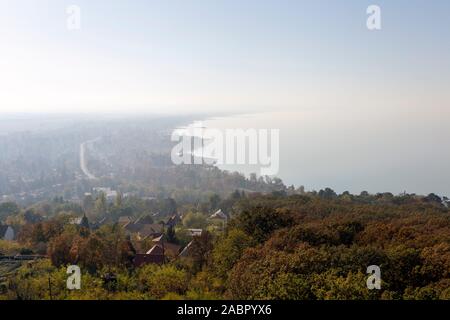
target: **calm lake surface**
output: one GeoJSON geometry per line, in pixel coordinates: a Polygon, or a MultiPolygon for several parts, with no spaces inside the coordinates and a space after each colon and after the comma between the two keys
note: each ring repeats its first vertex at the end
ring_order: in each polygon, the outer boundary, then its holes
{"type": "MultiPolygon", "coordinates": [[[[329,187],[338,192],[348,191],[358,193],[364,190],[371,192],[390,192],[397,194],[405,191],[409,193],[426,194],[433,192],[440,195],[450,195],[450,148],[447,141],[450,136],[450,126],[447,118],[431,117],[425,113],[413,114],[407,110],[378,112],[365,110],[358,111],[325,109],[319,110],[262,113],[212,118],[202,122],[205,127],[223,129],[231,128],[280,129],[280,168],[278,176],[287,184],[304,185],[308,191],[329,187]]],[[[218,165],[223,169],[239,171],[247,175],[258,170],[255,166],[243,165],[218,165]]]]}

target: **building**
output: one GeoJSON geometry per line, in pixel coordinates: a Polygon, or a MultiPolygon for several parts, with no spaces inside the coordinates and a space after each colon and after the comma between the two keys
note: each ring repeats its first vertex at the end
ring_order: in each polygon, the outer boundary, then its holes
{"type": "Polygon", "coordinates": [[[163,234],[164,230],[163,225],[159,224],[153,224],[155,223],[149,224],[138,223],[134,222],[136,223],[128,223],[128,224],[124,226],[125,231],[131,234],[136,234],[138,240],[144,240],[148,238],[155,238],[163,234]]]}
{"type": "Polygon", "coordinates": [[[212,219],[218,219],[226,221],[229,219],[229,216],[220,209],[218,210],[209,217],[212,219]]]}
{"type": "Polygon", "coordinates": [[[0,239],[8,241],[12,241],[15,240],[15,231],[14,231],[13,227],[12,227],[8,225],[0,225],[0,239]]]}
{"type": "Polygon", "coordinates": [[[190,242],[186,245],[186,246],[181,252],[179,255],[179,257],[188,257],[190,254],[191,253],[191,249],[193,241],[192,241],[190,242]]]}
{"type": "Polygon", "coordinates": [[[89,229],[90,229],[90,226],[89,221],[86,215],[84,213],[83,217],[79,217],[73,218],[70,220],[70,224],[79,225],[77,226],[83,227],[89,229]]]}
{"type": "Polygon", "coordinates": [[[97,229],[102,226],[108,224],[112,224],[114,223],[113,219],[109,216],[106,216],[95,222],[91,224],[91,226],[93,229],[97,229]]]}
{"type": "Polygon", "coordinates": [[[150,250],[143,254],[136,254],[134,261],[134,265],[135,267],[139,267],[143,265],[152,263],[157,264],[163,264],[165,259],[164,248],[156,243],[150,250]]]}
{"type": "Polygon", "coordinates": [[[123,227],[127,225],[132,222],[132,218],[128,216],[120,216],[118,220],[118,224],[123,227]]]}
{"type": "Polygon", "coordinates": [[[164,237],[165,238],[164,234],[161,235],[153,239],[152,242],[154,242],[156,244],[160,244],[162,245],[164,241],[164,237]]]}
{"type": "Polygon", "coordinates": [[[12,195],[2,195],[0,198],[0,203],[9,202],[14,202],[16,200],[14,196],[12,195]]]}
{"type": "Polygon", "coordinates": [[[112,202],[117,198],[118,194],[118,192],[108,187],[97,187],[93,188],[94,193],[98,195],[98,194],[102,193],[104,194],[106,199],[108,202],[112,202]]]}
{"type": "Polygon", "coordinates": [[[189,231],[190,236],[194,237],[195,236],[201,236],[203,231],[202,229],[187,229],[188,233],[189,231]]]}
{"type": "Polygon", "coordinates": [[[162,264],[169,259],[173,259],[179,256],[181,250],[181,246],[173,243],[166,242],[164,234],[162,234],[159,236],[154,238],[152,241],[154,244],[151,249],[144,253],[140,253],[136,254],[134,261],[134,266],[139,267],[143,265],[152,263],[157,264],[162,264]]]}
{"type": "Polygon", "coordinates": [[[164,230],[163,226],[160,224],[145,224],[138,230],[137,235],[140,240],[144,240],[148,238],[154,238],[159,236],[163,234],[164,230]]]}
{"type": "Polygon", "coordinates": [[[173,258],[178,256],[181,250],[181,246],[173,243],[167,242],[165,239],[165,235],[163,234],[153,239],[152,242],[159,246],[163,247],[164,251],[166,257],[173,258]]]}
{"type": "Polygon", "coordinates": [[[136,224],[153,224],[154,221],[151,215],[144,215],[140,217],[135,221],[133,222],[136,224]]]}

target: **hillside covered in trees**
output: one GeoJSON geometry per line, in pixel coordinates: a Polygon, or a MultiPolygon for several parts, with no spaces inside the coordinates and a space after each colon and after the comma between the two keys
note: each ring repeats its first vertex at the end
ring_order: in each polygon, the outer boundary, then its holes
{"type": "MultiPolygon", "coordinates": [[[[43,253],[43,259],[23,263],[16,268],[9,268],[6,277],[1,278],[0,297],[4,299],[330,299],[450,299],[450,211],[438,196],[432,195],[426,197],[406,194],[397,196],[388,193],[372,195],[364,192],[359,195],[345,193],[338,195],[329,189],[318,192],[274,192],[270,194],[250,194],[235,192],[226,198],[214,197],[207,202],[193,204],[175,204],[174,210],[183,213],[180,223],[163,231],[167,241],[189,248],[189,254],[169,256],[160,264],[152,263],[137,267],[132,264],[140,249],[152,246],[148,242],[135,239],[116,221],[92,228],[71,224],[68,213],[57,214],[48,219],[24,223],[17,242],[0,242],[0,252],[4,255],[16,252],[43,253]],[[66,286],[67,266],[76,263],[82,272],[81,290],[68,290],[66,286]],[[372,264],[381,268],[381,290],[369,290],[366,283],[368,276],[366,270],[372,264]],[[210,213],[218,208],[224,208],[230,218],[226,223],[211,218],[210,213]],[[201,234],[192,237],[187,234],[188,228],[202,228],[201,234]]],[[[23,208],[16,216],[24,215],[23,208]]],[[[110,204],[110,209],[121,204],[110,204]]]]}

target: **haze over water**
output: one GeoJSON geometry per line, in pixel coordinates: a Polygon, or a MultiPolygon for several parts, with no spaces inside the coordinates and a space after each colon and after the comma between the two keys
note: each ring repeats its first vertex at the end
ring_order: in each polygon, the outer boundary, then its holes
{"type": "MultiPolygon", "coordinates": [[[[286,184],[303,185],[309,190],[318,190],[329,186],[337,192],[349,191],[357,194],[364,190],[374,193],[380,192],[428,194],[432,192],[442,195],[450,195],[450,171],[448,165],[450,161],[450,150],[446,145],[450,132],[450,127],[446,117],[418,115],[408,110],[386,110],[380,111],[340,109],[311,109],[301,111],[260,113],[210,119],[202,123],[207,127],[223,129],[230,128],[255,128],[280,129],[280,170],[278,175],[286,184]]],[[[248,174],[258,170],[253,166],[221,165],[221,169],[234,170],[248,174]]]]}

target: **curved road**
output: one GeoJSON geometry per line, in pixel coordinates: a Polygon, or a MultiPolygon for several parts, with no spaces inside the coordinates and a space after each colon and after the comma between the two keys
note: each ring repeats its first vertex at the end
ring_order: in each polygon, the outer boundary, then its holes
{"type": "Polygon", "coordinates": [[[91,140],[81,143],[80,148],[80,167],[82,171],[88,178],[92,180],[97,179],[89,170],[87,166],[86,153],[86,144],[92,143],[93,142],[99,139],[100,138],[96,138],[96,139],[91,140]]]}

